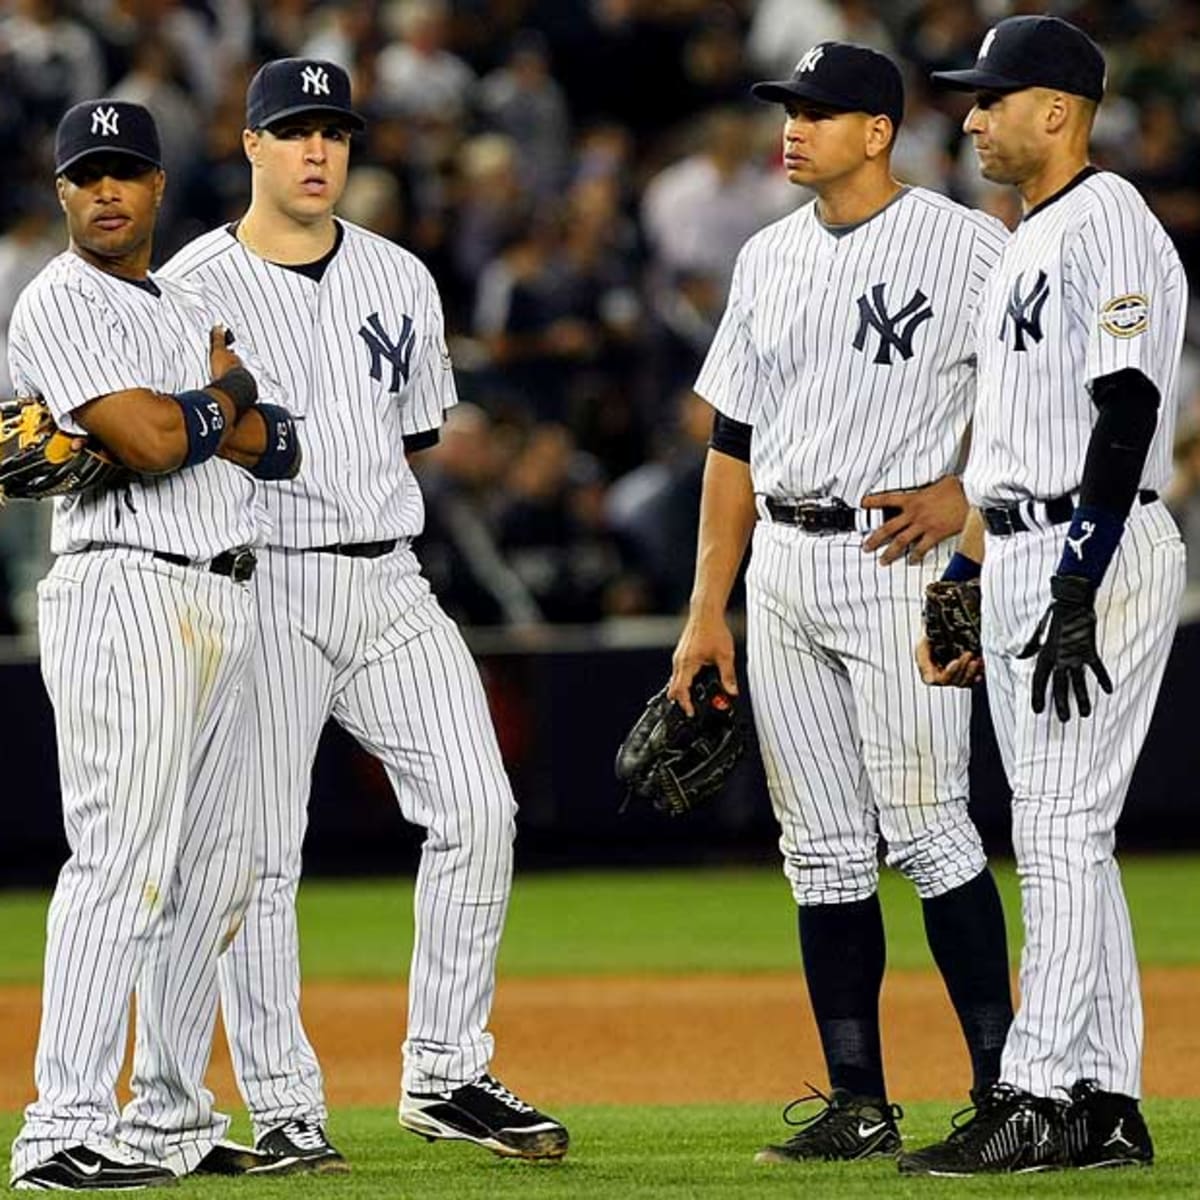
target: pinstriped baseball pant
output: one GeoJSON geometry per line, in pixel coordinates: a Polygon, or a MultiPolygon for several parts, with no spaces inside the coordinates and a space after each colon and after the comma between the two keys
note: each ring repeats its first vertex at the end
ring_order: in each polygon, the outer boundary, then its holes
{"type": "Polygon", "coordinates": [[[1064,725],[1055,714],[1049,693],[1045,713],[1034,714],[1030,703],[1034,660],[1018,658],[1050,601],[1048,581],[1062,552],[1063,526],[1002,537],[988,536],[983,581],[983,641],[992,718],[1013,797],[1013,839],[1021,885],[1025,938],[1020,977],[1021,1001],[1004,1051],[1002,1079],[1040,1096],[1058,1096],[1080,1078],[1096,1078],[1103,1090],[1140,1095],[1143,1028],[1139,981],[1130,919],[1114,854],[1115,828],[1149,724],[1173,638],[1184,581],[1184,551],[1176,526],[1163,504],[1135,505],[1097,597],[1097,647],[1115,688],[1111,697],[1102,693],[1088,674],[1093,716],[1080,720],[1072,698],[1072,719],[1064,725]]]}
{"type": "Polygon", "coordinates": [[[889,863],[910,877],[922,898],[938,896],[974,879],[986,865],[978,833],[967,812],[969,695],[950,689],[931,689],[921,683],[912,654],[921,633],[921,607],[925,584],[940,576],[950,551],[940,546],[920,564],[898,563],[886,569],[861,549],[862,533],[813,536],[795,528],[760,520],[756,528],[748,574],[748,677],[769,791],[780,826],[784,868],[798,905],[852,902],[872,895],[878,886],[878,835],[887,839],[889,863]]]}
{"type": "Polygon", "coordinates": [[[515,809],[477,669],[457,629],[435,600],[409,548],[375,559],[273,549],[263,552],[255,579],[261,634],[256,668],[257,778],[264,873],[253,894],[242,932],[222,964],[222,1004],[235,1070],[258,1134],[293,1116],[324,1121],[326,1112],[320,1066],[301,1022],[298,942],[295,909],[312,766],[321,730],[330,715],[383,763],[405,818],[426,830],[415,894],[416,939],[411,967],[403,1078],[405,1090],[430,1091],[456,1086],[486,1071],[494,1043],[486,1028],[494,994],[496,957],[511,885],[515,809]]]}
{"type": "Polygon", "coordinates": [[[61,556],[38,589],[44,679],[55,710],[66,836],[72,853],[60,874],[48,918],[42,1017],[35,1069],[39,1098],[29,1107],[11,1159],[15,1176],[74,1144],[115,1142],[180,1174],[193,1168],[229,1127],[203,1083],[216,1022],[218,961],[240,921],[253,873],[250,803],[244,765],[250,730],[248,697],[254,626],[248,587],[197,569],[162,563],[141,550],[103,550],[61,556]],[[137,1012],[132,1102],[118,1114],[114,1091],[124,1052],[130,995],[136,980],[137,1012]]]}

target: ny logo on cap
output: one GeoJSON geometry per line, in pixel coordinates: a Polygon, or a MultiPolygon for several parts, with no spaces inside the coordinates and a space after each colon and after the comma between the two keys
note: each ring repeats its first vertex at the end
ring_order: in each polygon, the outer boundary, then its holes
{"type": "Polygon", "coordinates": [[[813,70],[824,54],[824,45],[818,45],[809,49],[798,62],[795,68],[794,74],[806,73],[813,70]]]}
{"type": "Polygon", "coordinates": [[[119,113],[114,107],[98,107],[91,112],[91,134],[105,136],[118,136],[118,123],[119,113]]]}
{"type": "Polygon", "coordinates": [[[980,47],[978,55],[978,61],[984,60],[988,54],[996,36],[996,29],[992,28],[987,33],[980,47]]]}
{"type": "Polygon", "coordinates": [[[302,69],[302,87],[305,94],[324,95],[330,95],[328,73],[324,68],[317,66],[307,66],[302,69]]]}

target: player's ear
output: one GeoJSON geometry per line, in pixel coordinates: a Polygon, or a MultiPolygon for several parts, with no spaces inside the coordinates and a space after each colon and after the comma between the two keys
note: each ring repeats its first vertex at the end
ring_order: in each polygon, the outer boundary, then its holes
{"type": "Polygon", "coordinates": [[[62,210],[66,212],[67,208],[65,196],[66,183],[67,183],[65,176],[59,174],[55,181],[57,197],[62,210]]]}
{"type": "Polygon", "coordinates": [[[867,158],[873,160],[886,153],[890,150],[895,136],[895,129],[890,118],[886,116],[880,115],[869,118],[865,131],[865,148],[867,158]]]}
{"type": "Polygon", "coordinates": [[[1071,120],[1073,107],[1071,98],[1063,93],[1047,91],[1044,110],[1044,127],[1048,133],[1058,133],[1071,120]]]}
{"type": "Polygon", "coordinates": [[[261,142],[261,135],[259,131],[250,129],[244,129],[242,137],[244,153],[251,164],[256,164],[258,152],[261,142]]]}
{"type": "Polygon", "coordinates": [[[154,202],[156,211],[161,205],[165,191],[166,181],[166,171],[160,168],[155,173],[153,189],[154,193],[154,202]]]}

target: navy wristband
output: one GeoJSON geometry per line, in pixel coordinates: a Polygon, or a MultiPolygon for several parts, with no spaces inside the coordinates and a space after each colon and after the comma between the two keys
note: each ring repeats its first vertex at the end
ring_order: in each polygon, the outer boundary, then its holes
{"type": "Polygon", "coordinates": [[[302,456],[295,423],[290,412],[281,406],[269,404],[262,404],[257,406],[266,426],[266,448],[250,471],[253,476],[265,480],[293,479],[298,472],[302,456]]]}
{"type": "Polygon", "coordinates": [[[176,394],[172,397],[182,410],[189,448],[180,467],[196,466],[216,454],[226,427],[225,418],[218,400],[204,391],[192,390],[176,394]]]}
{"type": "Polygon", "coordinates": [[[981,564],[959,552],[955,552],[941,577],[943,581],[952,582],[964,582],[980,577],[982,568],[981,564]]]}
{"type": "Polygon", "coordinates": [[[1098,587],[1119,544],[1124,528],[1124,521],[1106,509],[1091,505],[1080,505],[1075,510],[1065,541],[1063,553],[1056,570],[1056,574],[1083,577],[1098,587]]]}

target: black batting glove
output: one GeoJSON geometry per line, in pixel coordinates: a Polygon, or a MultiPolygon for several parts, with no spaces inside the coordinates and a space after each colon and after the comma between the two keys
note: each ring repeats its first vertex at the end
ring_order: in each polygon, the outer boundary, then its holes
{"type": "Polygon", "coordinates": [[[1070,719],[1070,690],[1074,691],[1080,718],[1090,716],[1092,708],[1086,682],[1085,669],[1090,668],[1103,692],[1111,694],[1114,687],[1096,649],[1095,585],[1089,580],[1079,576],[1056,574],[1050,580],[1052,601],[1031,638],[1018,657],[1023,659],[1037,655],[1032,684],[1032,708],[1037,715],[1044,711],[1046,704],[1046,685],[1052,678],[1055,709],[1060,720],[1065,723],[1070,719]]]}

